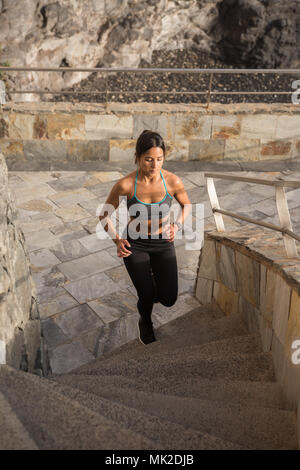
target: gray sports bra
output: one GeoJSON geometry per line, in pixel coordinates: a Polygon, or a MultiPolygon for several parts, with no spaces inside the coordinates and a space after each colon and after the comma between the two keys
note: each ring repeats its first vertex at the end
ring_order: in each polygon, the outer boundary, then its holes
{"type": "Polygon", "coordinates": [[[131,216],[138,217],[142,220],[146,219],[150,220],[152,217],[161,219],[169,214],[170,208],[172,203],[173,197],[168,193],[164,178],[161,171],[160,172],[164,185],[166,192],[165,197],[161,201],[153,203],[145,203],[139,200],[136,195],[136,187],[137,183],[138,171],[137,170],[136,175],[135,184],[133,197],[127,201],[127,207],[131,216]]]}

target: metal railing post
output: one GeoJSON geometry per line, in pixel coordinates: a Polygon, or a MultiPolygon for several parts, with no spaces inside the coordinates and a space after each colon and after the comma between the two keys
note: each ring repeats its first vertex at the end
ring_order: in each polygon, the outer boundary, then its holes
{"type": "Polygon", "coordinates": [[[215,220],[216,226],[218,231],[223,231],[222,222],[218,217],[219,216],[224,215],[241,220],[279,232],[282,234],[286,252],[288,258],[299,258],[295,240],[300,242],[300,236],[293,232],[286,195],[283,187],[300,188],[300,181],[283,180],[285,181],[262,179],[264,178],[243,177],[221,173],[203,173],[207,180],[207,190],[215,220]],[[220,208],[217,197],[213,180],[213,178],[217,178],[256,184],[271,186],[275,187],[276,195],[276,202],[280,225],[275,225],[270,223],[257,220],[250,217],[246,216],[226,210],[220,208]]]}
{"type": "Polygon", "coordinates": [[[207,100],[207,109],[208,109],[210,104],[211,98],[211,89],[213,77],[213,73],[210,74],[209,82],[209,86],[207,100]]]}
{"type": "MultiPolygon", "coordinates": [[[[283,187],[277,186],[275,189],[276,203],[280,224],[282,229],[287,229],[293,232],[287,201],[286,194],[283,187]]],[[[297,258],[298,256],[296,244],[294,239],[283,233],[283,238],[287,255],[290,258],[297,258]]]]}
{"type": "Polygon", "coordinates": [[[5,84],[3,80],[0,80],[0,104],[2,105],[6,103],[6,95],[5,84]]]}
{"type": "Polygon", "coordinates": [[[215,187],[213,178],[212,178],[207,177],[207,189],[210,202],[217,229],[220,232],[224,232],[225,228],[223,218],[221,213],[218,213],[213,210],[218,209],[220,209],[220,207],[215,187]]]}
{"type": "Polygon", "coordinates": [[[106,74],[105,77],[105,100],[106,112],[108,108],[108,74],[106,74]]]}

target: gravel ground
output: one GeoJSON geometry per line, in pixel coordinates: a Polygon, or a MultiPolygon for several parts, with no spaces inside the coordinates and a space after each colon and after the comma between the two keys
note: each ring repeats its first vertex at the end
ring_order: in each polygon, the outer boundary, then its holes
{"type": "MultiPolygon", "coordinates": [[[[85,80],[73,87],[62,91],[74,91],[74,94],[54,95],[51,101],[96,102],[121,102],[125,103],[138,102],[177,103],[206,103],[208,95],[182,94],[174,94],[174,92],[184,92],[207,91],[209,84],[209,74],[202,74],[192,73],[188,74],[162,73],[123,73],[93,73],[85,80]],[[75,94],[79,92],[91,91],[103,93],[91,94],[86,93],[80,94],[75,94]],[[158,92],[173,92],[169,94],[162,94],[158,92]],[[113,93],[106,94],[104,90],[108,90],[113,93]]],[[[213,76],[212,90],[220,92],[225,91],[263,91],[272,92],[272,95],[211,95],[211,102],[228,103],[256,102],[273,103],[291,103],[291,95],[275,95],[277,91],[293,92],[292,84],[293,80],[300,79],[300,75],[266,74],[254,74],[217,74],[213,76]]],[[[156,51],[152,54],[152,64],[142,61],[139,68],[147,68],[234,68],[234,66],[223,62],[207,53],[196,50],[156,51]]],[[[98,63],[98,67],[104,66],[98,63]]]]}

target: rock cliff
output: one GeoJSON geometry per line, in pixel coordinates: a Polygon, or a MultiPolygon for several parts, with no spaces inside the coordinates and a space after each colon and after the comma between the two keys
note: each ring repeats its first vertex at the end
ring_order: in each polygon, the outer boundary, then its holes
{"type": "MultiPolygon", "coordinates": [[[[0,0],[0,28],[1,62],[8,61],[10,65],[21,66],[56,66],[75,67],[81,66],[138,67],[142,59],[150,63],[153,51],[162,50],[181,50],[189,48],[207,52],[239,67],[291,67],[298,63],[296,35],[296,24],[300,17],[300,7],[299,0],[284,2],[276,0],[123,0],[61,0],[53,2],[46,0],[0,0]]],[[[76,72],[46,73],[37,72],[27,73],[17,72],[9,75],[7,82],[19,89],[59,90],[71,86],[88,77],[87,73],[76,72]]],[[[14,95],[15,101],[38,100],[39,95],[14,95]]]]}

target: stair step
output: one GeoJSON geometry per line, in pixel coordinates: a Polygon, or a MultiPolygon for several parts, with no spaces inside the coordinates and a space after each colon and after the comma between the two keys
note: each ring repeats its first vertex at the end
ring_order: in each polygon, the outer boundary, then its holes
{"type": "MultiPolygon", "coordinates": [[[[231,441],[245,448],[267,450],[278,449],[297,449],[297,426],[295,413],[290,411],[269,409],[260,407],[258,413],[258,408],[235,404],[226,404],[214,401],[154,393],[143,392],[130,389],[110,388],[101,387],[94,389],[93,393],[106,398],[149,414],[181,425],[185,427],[212,434],[222,439],[231,441]]],[[[83,379],[80,384],[81,389],[86,388],[88,392],[89,387],[84,385],[83,379]]]]}
{"type": "Polygon", "coordinates": [[[86,450],[147,449],[157,449],[156,444],[150,440],[134,432],[123,429],[114,422],[110,421],[75,401],[55,391],[50,387],[48,380],[26,372],[16,370],[6,365],[0,367],[1,390],[13,410],[29,434],[34,440],[40,450],[86,450]]]}
{"type": "Polygon", "coordinates": [[[246,354],[232,353],[224,358],[217,358],[215,353],[210,356],[205,354],[192,357],[178,363],[150,363],[146,365],[142,362],[131,366],[130,363],[120,365],[114,364],[111,368],[109,365],[106,367],[87,369],[79,374],[96,375],[119,375],[127,377],[153,376],[164,377],[187,375],[191,377],[221,378],[233,380],[268,381],[275,381],[271,353],[262,353],[246,354]]]}
{"type": "Polygon", "coordinates": [[[243,335],[202,344],[182,347],[171,351],[156,352],[154,351],[150,355],[148,351],[143,354],[139,354],[136,358],[132,357],[124,359],[120,357],[107,360],[98,365],[98,368],[110,368],[117,367],[118,369],[124,366],[127,367],[142,364],[146,367],[151,364],[157,366],[157,364],[172,364],[176,365],[181,363],[194,362],[199,358],[203,359],[206,355],[211,358],[214,356],[216,360],[221,359],[233,353],[239,353],[243,354],[254,353],[261,353],[261,347],[255,343],[253,335],[243,335]]]}
{"type": "Polygon", "coordinates": [[[249,334],[249,332],[240,314],[228,316],[224,316],[213,319],[207,320],[207,318],[194,311],[187,315],[176,319],[163,325],[156,330],[156,335],[159,341],[152,344],[159,348],[162,343],[173,349],[177,347],[196,344],[200,344],[238,335],[249,334]]]}
{"type": "MultiPolygon", "coordinates": [[[[155,330],[159,337],[170,330],[170,327],[185,330],[190,326],[191,321],[196,321],[201,328],[218,319],[224,319],[224,314],[218,308],[211,305],[207,305],[203,306],[200,306],[173,320],[159,327],[155,330]]],[[[106,360],[116,357],[125,357],[130,356],[131,353],[135,353],[137,345],[140,345],[139,352],[145,351],[145,347],[140,343],[139,339],[135,339],[117,348],[104,353],[98,358],[99,361],[106,360]]],[[[154,345],[148,345],[149,347],[154,345]]]]}
{"type": "Polygon", "coordinates": [[[224,403],[247,404],[250,406],[263,407],[282,409],[290,409],[286,407],[281,387],[276,382],[266,382],[244,381],[239,380],[231,381],[220,379],[208,379],[201,377],[194,378],[183,374],[179,377],[175,376],[163,377],[152,376],[150,377],[144,375],[140,377],[130,378],[128,377],[116,376],[75,375],[67,374],[52,377],[56,382],[75,387],[80,387],[82,383],[85,391],[96,392],[104,387],[109,388],[127,388],[139,391],[150,392],[195,398],[200,398],[224,403]]]}
{"type": "Polygon", "coordinates": [[[22,424],[13,411],[9,403],[3,394],[0,391],[0,450],[38,450],[38,448],[33,440],[32,440],[27,431],[22,424]]]}
{"type": "Polygon", "coordinates": [[[157,443],[160,449],[193,450],[240,450],[243,448],[237,444],[219,438],[213,435],[183,426],[179,423],[175,423],[157,416],[146,414],[143,409],[138,410],[97,395],[90,391],[86,391],[81,386],[75,387],[55,382],[52,378],[49,380],[53,389],[66,396],[81,403],[93,411],[126,428],[134,431],[157,443]]]}
{"type": "MultiPolygon", "coordinates": [[[[123,360],[133,358],[150,356],[154,353],[159,353],[170,352],[183,347],[202,344],[224,339],[230,339],[236,336],[249,335],[242,318],[238,315],[227,317],[212,321],[208,325],[205,321],[193,314],[187,324],[187,319],[182,317],[160,327],[156,332],[157,341],[149,344],[145,346],[137,339],[127,344],[127,348],[122,348],[122,352],[114,356],[115,359],[120,358],[123,360]]],[[[71,373],[84,373],[90,370],[96,369],[106,361],[112,361],[112,356],[105,359],[99,358],[89,363],[72,370],[71,373]]]]}

